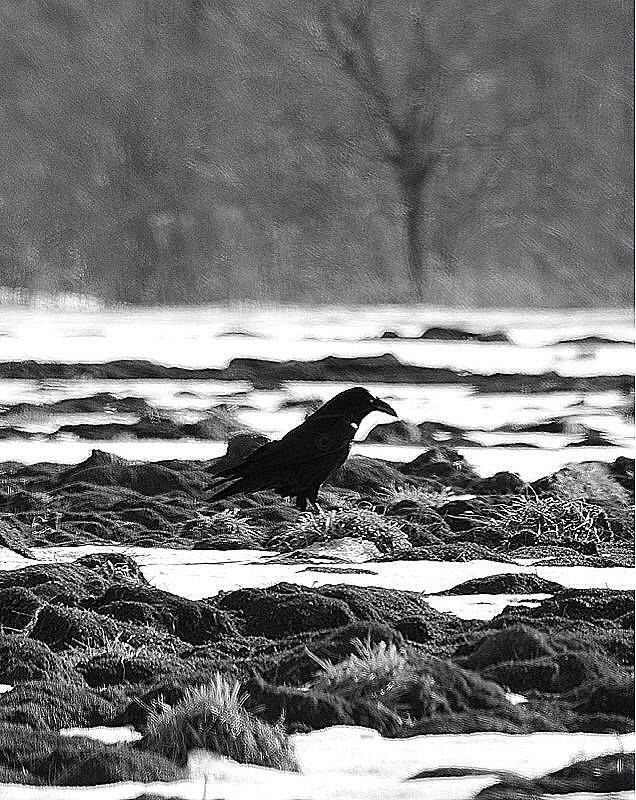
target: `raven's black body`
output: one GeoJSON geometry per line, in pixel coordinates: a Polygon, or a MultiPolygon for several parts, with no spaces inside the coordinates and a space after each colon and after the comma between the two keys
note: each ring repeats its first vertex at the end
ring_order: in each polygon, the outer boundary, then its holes
{"type": "Polygon", "coordinates": [[[253,452],[241,463],[219,471],[215,476],[222,479],[215,487],[211,500],[223,499],[239,493],[271,489],[281,496],[295,497],[297,508],[306,510],[307,500],[315,504],[320,486],[334,469],[343,464],[348,456],[357,429],[363,418],[374,410],[396,416],[395,412],[389,405],[374,397],[365,389],[359,387],[339,393],[280,440],[266,443],[253,452]]]}

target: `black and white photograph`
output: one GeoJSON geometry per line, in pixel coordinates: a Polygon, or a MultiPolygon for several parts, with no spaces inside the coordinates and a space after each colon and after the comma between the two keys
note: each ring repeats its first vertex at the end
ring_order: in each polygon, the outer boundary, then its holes
{"type": "Polygon", "coordinates": [[[620,0],[0,0],[0,800],[634,800],[635,431],[634,220],[634,1],[620,0]]]}

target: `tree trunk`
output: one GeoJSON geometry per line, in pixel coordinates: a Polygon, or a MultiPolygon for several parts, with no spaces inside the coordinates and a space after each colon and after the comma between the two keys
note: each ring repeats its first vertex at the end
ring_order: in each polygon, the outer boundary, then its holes
{"type": "Polygon", "coordinates": [[[425,297],[425,284],[423,252],[421,229],[422,203],[421,196],[421,187],[419,183],[408,182],[403,185],[403,199],[405,207],[406,221],[407,253],[407,267],[409,280],[417,301],[423,301],[425,297]]]}
{"type": "Polygon", "coordinates": [[[454,246],[454,242],[444,230],[438,228],[433,238],[433,244],[432,248],[437,262],[440,268],[440,284],[442,284],[442,288],[452,293],[457,276],[457,258],[454,246]]]}

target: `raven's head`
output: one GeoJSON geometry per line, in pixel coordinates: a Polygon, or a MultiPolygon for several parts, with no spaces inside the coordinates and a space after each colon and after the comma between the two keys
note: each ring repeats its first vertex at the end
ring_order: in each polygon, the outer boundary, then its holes
{"type": "Polygon", "coordinates": [[[317,411],[315,415],[340,415],[359,426],[363,418],[373,411],[379,411],[394,417],[398,416],[394,409],[384,401],[372,395],[369,391],[362,387],[356,387],[344,391],[335,396],[317,411]]]}

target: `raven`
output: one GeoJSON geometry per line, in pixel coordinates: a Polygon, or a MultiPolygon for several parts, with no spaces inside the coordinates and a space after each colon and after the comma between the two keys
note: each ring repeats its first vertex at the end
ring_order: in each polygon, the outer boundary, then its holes
{"type": "Polygon", "coordinates": [[[242,462],[219,471],[215,476],[223,479],[214,486],[209,500],[219,500],[241,493],[271,489],[283,497],[295,497],[296,505],[302,512],[306,510],[308,500],[315,506],[320,486],[332,471],[344,463],[348,456],[355,434],[362,419],[375,410],[397,417],[395,409],[360,386],[339,393],[307,418],[302,424],[288,432],[281,440],[266,443],[254,451],[242,462]]]}

